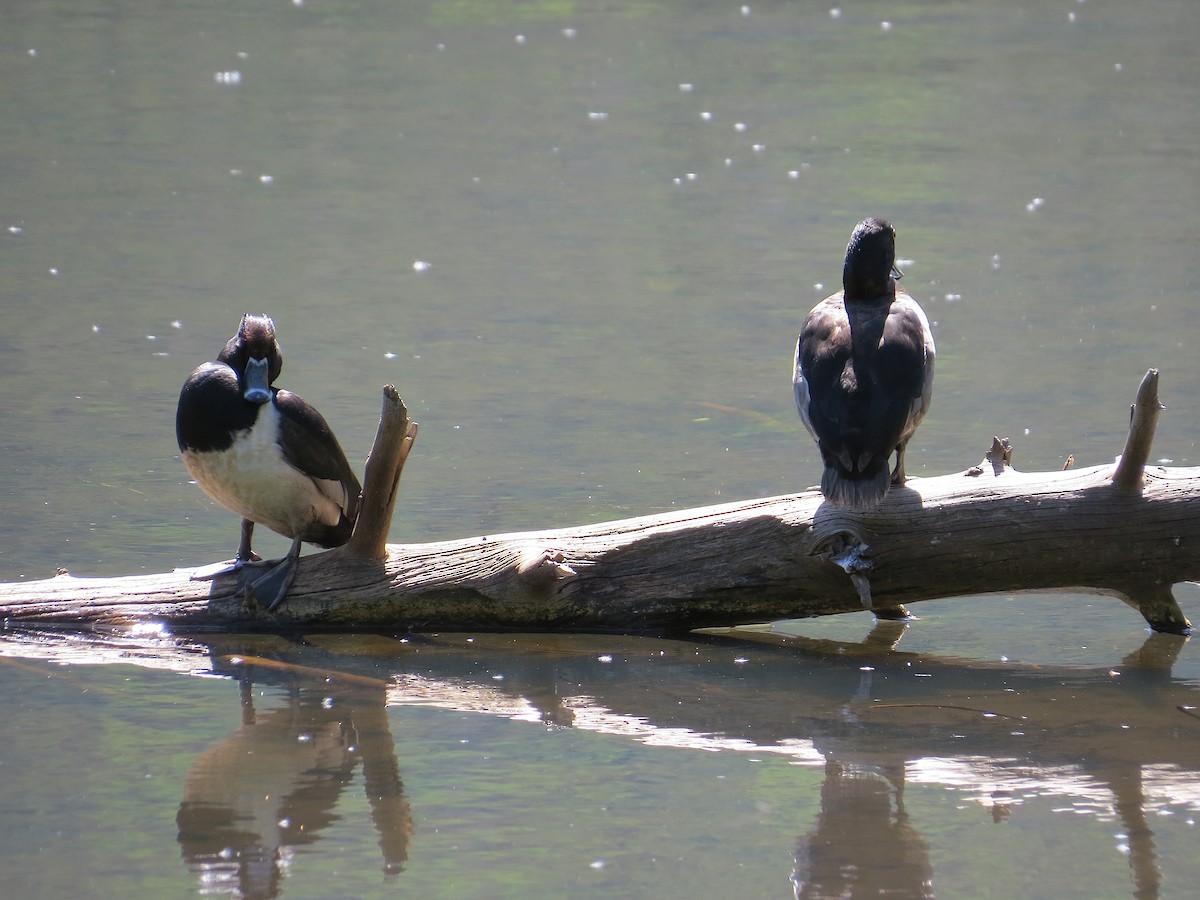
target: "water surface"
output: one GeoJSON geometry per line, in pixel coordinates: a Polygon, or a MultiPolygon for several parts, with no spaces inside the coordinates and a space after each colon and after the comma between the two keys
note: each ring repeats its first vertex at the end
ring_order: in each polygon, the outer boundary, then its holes
{"type": "MultiPolygon", "coordinates": [[[[321,408],[354,461],[367,455],[384,383],[395,382],[422,429],[404,475],[395,542],[568,525],[798,490],[819,480],[818,459],[791,406],[790,353],[803,313],[836,286],[849,229],[869,213],[895,222],[909,287],[934,320],[939,356],[934,405],[908,452],[910,475],[953,473],[977,462],[994,434],[1012,437],[1021,469],[1101,464],[1121,452],[1130,401],[1146,368],[1159,367],[1165,404],[1154,458],[1196,466],[1200,388],[1191,311],[1197,288],[1191,227],[1200,191],[1193,57],[1200,24],[1187,2],[1096,2],[794,4],[329,2],[177,5],[37,1],[0,10],[0,247],[1,579],[156,572],[228,557],[238,525],[187,481],[171,433],[177,390],[192,367],[215,355],[247,309],[275,316],[286,352],[283,383],[321,408]]],[[[929,601],[904,636],[875,632],[865,615],[690,642],[580,638],[440,638],[441,643],[233,647],[138,640],[135,668],[129,646],[62,645],[14,636],[4,645],[0,874],[27,896],[355,895],[508,896],[561,895],[840,896],[852,880],[902,896],[1184,897],[1195,880],[1197,654],[1190,642],[1149,638],[1135,613],[1103,598],[1060,595],[929,601]],[[365,696],[336,693],[322,679],[349,671],[365,696]],[[247,746],[280,761],[277,773],[243,762],[247,746]],[[282,804],[251,802],[266,777],[282,804]],[[274,660],[247,673],[231,656],[274,660]]],[[[1194,619],[1200,591],[1176,589],[1194,619]]],[[[285,541],[262,534],[262,551],[281,552],[285,541]]]]}

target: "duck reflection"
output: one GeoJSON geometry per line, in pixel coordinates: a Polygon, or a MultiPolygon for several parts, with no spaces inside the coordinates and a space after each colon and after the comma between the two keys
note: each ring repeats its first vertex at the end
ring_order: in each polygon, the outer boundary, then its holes
{"type": "Polygon", "coordinates": [[[360,765],[386,873],[400,872],[406,860],[412,823],[385,714],[386,682],[334,672],[316,672],[266,659],[255,662],[236,656],[219,659],[219,668],[240,678],[242,722],[238,729],[199,756],[189,770],[177,817],[179,845],[187,865],[199,874],[205,892],[230,892],[249,899],[278,897],[292,855],[301,847],[316,842],[337,819],[335,807],[360,765]],[[284,686],[285,705],[258,711],[254,701],[255,685],[284,686]]]}
{"type": "Polygon", "coordinates": [[[797,837],[791,881],[796,897],[934,897],[937,877],[921,824],[904,806],[906,783],[952,789],[996,823],[1018,818],[1022,801],[1060,795],[1073,808],[1120,821],[1119,849],[1128,857],[1134,898],[1157,898],[1162,877],[1151,820],[1164,810],[1200,810],[1200,725],[1194,716],[1200,695],[1196,683],[1172,678],[1171,667],[1187,638],[1153,634],[1117,668],[1041,667],[949,659],[897,651],[904,623],[882,622],[861,642],[817,640],[771,633],[699,634],[680,640],[594,635],[438,635],[397,638],[308,636],[301,642],[231,637],[206,639],[214,670],[242,681],[243,724],[195,761],[177,817],[182,854],[210,891],[221,882],[252,898],[278,896],[293,852],[329,832],[339,798],[361,765],[386,873],[401,871],[413,828],[386,716],[387,706],[423,706],[614,734],[666,746],[779,753],[824,771],[819,810],[809,830],[797,837]],[[255,684],[285,688],[285,705],[255,709],[255,684]]]}
{"type": "Polygon", "coordinates": [[[798,841],[792,880],[796,898],[854,898],[861,897],[934,898],[932,869],[928,846],[910,822],[903,803],[904,763],[881,766],[850,764],[832,758],[827,761],[821,793],[821,810],[814,829],[798,841]]]}

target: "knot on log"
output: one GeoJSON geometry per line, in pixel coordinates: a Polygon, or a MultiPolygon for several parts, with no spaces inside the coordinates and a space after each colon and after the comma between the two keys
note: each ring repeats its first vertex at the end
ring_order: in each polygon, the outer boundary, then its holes
{"type": "Polygon", "coordinates": [[[576,572],[566,563],[562,552],[530,545],[522,548],[517,562],[516,571],[518,579],[531,589],[546,589],[561,580],[575,576],[576,572]]]}

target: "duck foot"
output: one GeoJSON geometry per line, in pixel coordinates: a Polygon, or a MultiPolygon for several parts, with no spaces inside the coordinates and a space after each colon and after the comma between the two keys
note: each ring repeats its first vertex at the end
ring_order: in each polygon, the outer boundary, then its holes
{"type": "Polygon", "coordinates": [[[190,570],[189,579],[193,581],[213,580],[220,576],[237,572],[246,566],[257,565],[268,565],[272,563],[264,563],[256,553],[251,553],[250,559],[235,558],[190,570]]]}
{"type": "Polygon", "coordinates": [[[253,563],[257,567],[261,566],[269,567],[265,573],[251,580],[243,577],[241,584],[247,606],[254,604],[265,605],[266,611],[272,611],[282,603],[297,574],[297,563],[302,541],[297,537],[285,557],[280,560],[253,563]]]}

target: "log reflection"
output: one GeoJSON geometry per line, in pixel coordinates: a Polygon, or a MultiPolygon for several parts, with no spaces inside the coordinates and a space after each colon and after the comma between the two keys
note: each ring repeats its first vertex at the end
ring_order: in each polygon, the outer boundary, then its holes
{"type": "Polygon", "coordinates": [[[246,896],[270,897],[279,894],[291,852],[327,834],[336,803],[361,763],[385,871],[400,871],[408,855],[413,819],[405,799],[386,706],[423,706],[621,735],[653,745],[777,754],[824,770],[820,812],[796,839],[791,881],[798,897],[861,896],[887,886],[889,896],[922,898],[934,895],[938,880],[928,845],[936,827],[905,807],[904,792],[915,784],[952,790],[989,822],[1019,821],[1023,802],[1052,796],[1074,811],[1120,822],[1117,844],[1128,859],[1131,897],[1148,900],[1164,890],[1155,828],[1171,814],[1200,812],[1200,684],[1171,674],[1186,638],[1154,634],[1111,668],[1057,667],[958,660],[897,650],[904,624],[884,621],[861,643],[744,632],[676,640],[596,635],[307,636],[302,642],[229,636],[171,643],[111,635],[69,640],[53,633],[6,633],[4,651],[76,661],[140,662],[195,671],[197,652],[206,653],[210,670],[242,680],[243,724],[193,764],[179,811],[179,840],[185,859],[209,885],[223,879],[246,896]],[[287,702],[264,709],[252,684],[283,688],[287,702]]]}
{"type": "MultiPolygon", "coordinates": [[[[1049,668],[961,661],[896,651],[904,624],[882,621],[861,643],[760,635],[698,636],[688,640],[586,635],[457,635],[384,638],[318,637],[273,653],[278,661],[353,678],[390,679],[387,704],[432,706],[627,735],[656,744],[777,752],[825,767],[820,812],[810,831],[798,837],[792,882],[798,897],[860,896],[886,887],[889,897],[933,897],[936,877],[920,827],[903,806],[905,781],[956,788],[996,823],[1006,820],[1027,796],[1055,794],[1108,807],[1124,826],[1134,897],[1156,898],[1161,880],[1147,805],[1180,804],[1200,810],[1200,722],[1180,712],[1200,704],[1198,686],[1171,677],[1171,666],[1186,639],[1156,634],[1126,656],[1120,669],[1049,668]]],[[[209,643],[219,669],[252,651],[225,637],[209,643]]],[[[381,744],[388,743],[381,688],[369,695],[381,744]]],[[[405,823],[377,824],[381,835],[408,835],[405,823]]],[[[357,720],[368,713],[360,702],[357,720]]]]}

